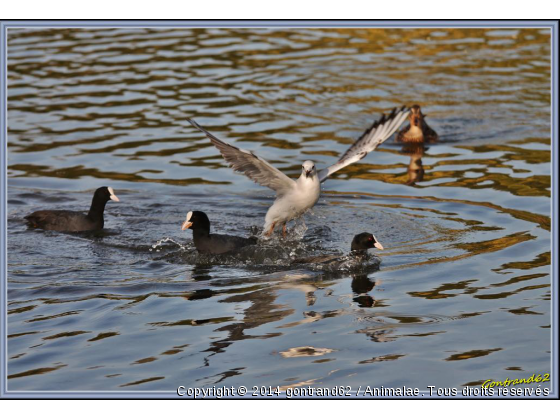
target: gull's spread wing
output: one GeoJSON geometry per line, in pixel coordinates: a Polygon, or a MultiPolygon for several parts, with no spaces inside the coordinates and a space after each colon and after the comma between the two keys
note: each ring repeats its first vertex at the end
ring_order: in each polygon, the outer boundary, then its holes
{"type": "Polygon", "coordinates": [[[325,181],[331,174],[347,166],[364,158],[370,152],[376,149],[376,147],[389,138],[400,126],[407,118],[410,111],[404,106],[399,109],[394,108],[388,117],[383,115],[381,119],[373,123],[371,127],[366,130],[362,135],[341,157],[336,163],[320,171],[318,175],[321,182],[325,181]]]}
{"type": "Polygon", "coordinates": [[[268,187],[275,191],[279,195],[283,195],[295,187],[295,181],[290,178],[266,161],[253,154],[252,152],[237,148],[219,139],[202,127],[192,119],[187,119],[188,122],[206,135],[209,139],[218,149],[224,158],[235,171],[243,173],[252,180],[260,185],[268,187]]]}

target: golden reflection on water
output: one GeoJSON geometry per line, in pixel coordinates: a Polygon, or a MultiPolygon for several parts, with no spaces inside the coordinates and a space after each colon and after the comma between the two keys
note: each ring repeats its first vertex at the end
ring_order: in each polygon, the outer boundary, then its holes
{"type": "Polygon", "coordinates": [[[10,262],[10,361],[10,387],[34,388],[54,378],[62,383],[78,369],[81,377],[96,378],[95,388],[159,389],[188,377],[196,386],[257,380],[287,388],[314,384],[399,382],[410,367],[443,383],[479,383],[484,374],[501,374],[506,369],[535,369],[545,366],[550,292],[550,214],[542,203],[550,199],[550,32],[538,29],[145,29],[10,29],[8,35],[8,173],[11,189],[10,262]],[[190,247],[168,260],[145,254],[145,248],[169,235],[176,215],[195,205],[211,207],[218,232],[239,228],[244,235],[258,221],[254,213],[270,201],[270,193],[231,173],[215,149],[184,120],[194,116],[219,137],[255,152],[291,176],[298,176],[301,159],[314,159],[320,167],[331,164],[378,115],[398,105],[420,103],[441,141],[412,150],[389,141],[359,163],[338,172],[325,186],[322,202],[310,220],[307,236],[319,236],[324,245],[346,250],[353,229],[375,228],[388,242],[380,272],[373,274],[303,274],[246,272],[247,267],[197,263],[190,247]],[[21,231],[18,213],[37,205],[73,205],[83,197],[69,191],[83,191],[98,183],[115,183],[128,190],[129,207],[109,210],[115,234],[75,248],[62,238],[21,231]],[[58,246],[75,255],[90,255],[77,272],[65,271],[69,262],[54,254],[58,246]],[[146,260],[181,269],[171,275],[145,264],[146,260]],[[521,331],[537,343],[517,343],[513,331],[521,331]],[[104,352],[116,358],[107,361],[93,360],[104,352]]]}

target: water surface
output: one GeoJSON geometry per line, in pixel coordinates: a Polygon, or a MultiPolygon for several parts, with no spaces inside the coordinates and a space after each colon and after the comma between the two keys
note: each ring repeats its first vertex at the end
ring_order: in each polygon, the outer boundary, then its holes
{"type": "Polygon", "coordinates": [[[539,29],[389,29],[10,29],[8,41],[8,199],[8,390],[174,390],[179,386],[369,386],[456,387],[550,372],[550,33],[539,29]],[[295,178],[303,160],[313,159],[319,168],[332,164],[378,115],[398,105],[419,103],[442,140],[422,150],[405,150],[392,139],[359,163],[343,169],[325,183],[321,199],[310,214],[293,226],[290,240],[275,239],[261,249],[233,258],[198,257],[190,233],[179,230],[187,211],[200,210],[208,213],[215,231],[243,235],[258,234],[274,194],[229,169],[215,148],[185,121],[191,116],[222,138],[253,151],[295,178]],[[37,209],[88,209],[94,189],[104,184],[113,187],[122,202],[106,205],[106,228],[103,233],[75,235],[27,229],[21,217],[37,209]],[[372,231],[386,249],[375,252],[382,262],[379,270],[326,272],[315,267],[289,266],[292,258],[329,252],[346,253],[354,233],[372,231]]]}

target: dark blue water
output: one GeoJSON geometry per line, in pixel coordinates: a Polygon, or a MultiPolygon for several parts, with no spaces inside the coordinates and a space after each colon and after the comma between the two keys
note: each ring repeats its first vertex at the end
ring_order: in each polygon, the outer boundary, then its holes
{"type": "Polygon", "coordinates": [[[456,387],[550,372],[550,33],[538,29],[508,30],[187,29],[168,30],[122,29],[10,29],[8,43],[8,187],[8,390],[174,390],[179,386],[353,386],[456,387]],[[192,116],[222,138],[253,151],[296,178],[303,160],[313,159],[320,168],[331,164],[380,113],[402,104],[419,103],[442,139],[425,150],[409,152],[391,140],[360,162],[344,169],[324,184],[322,196],[312,213],[296,223],[289,241],[274,239],[261,249],[235,258],[198,257],[189,232],[180,231],[187,211],[207,211],[216,232],[246,235],[258,233],[274,194],[230,170],[209,142],[185,121],[192,116]],[[94,190],[101,185],[112,186],[122,202],[108,202],[104,233],[73,235],[27,229],[22,216],[41,208],[87,210],[94,190]],[[372,231],[386,249],[374,253],[382,259],[380,270],[324,271],[313,266],[289,266],[292,258],[329,252],[346,253],[354,233],[372,231]]]}

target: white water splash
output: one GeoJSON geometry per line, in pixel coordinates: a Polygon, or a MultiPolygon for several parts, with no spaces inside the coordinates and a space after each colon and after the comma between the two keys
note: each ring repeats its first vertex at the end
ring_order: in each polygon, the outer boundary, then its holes
{"type": "MultiPolygon", "coordinates": [[[[304,221],[304,217],[299,217],[301,218],[295,219],[295,225],[287,228],[287,234],[285,240],[294,241],[303,239],[305,233],[308,229],[304,221]]],[[[258,236],[259,240],[267,241],[276,236],[282,237],[281,229],[276,229],[272,236],[267,236],[263,230],[258,236]]]]}
{"type": "Polygon", "coordinates": [[[160,252],[160,249],[157,248],[160,247],[164,244],[167,243],[171,243],[176,245],[183,251],[189,249],[184,245],[182,244],[173,239],[174,238],[164,238],[159,240],[153,245],[150,247],[150,251],[153,251],[160,252]]]}

